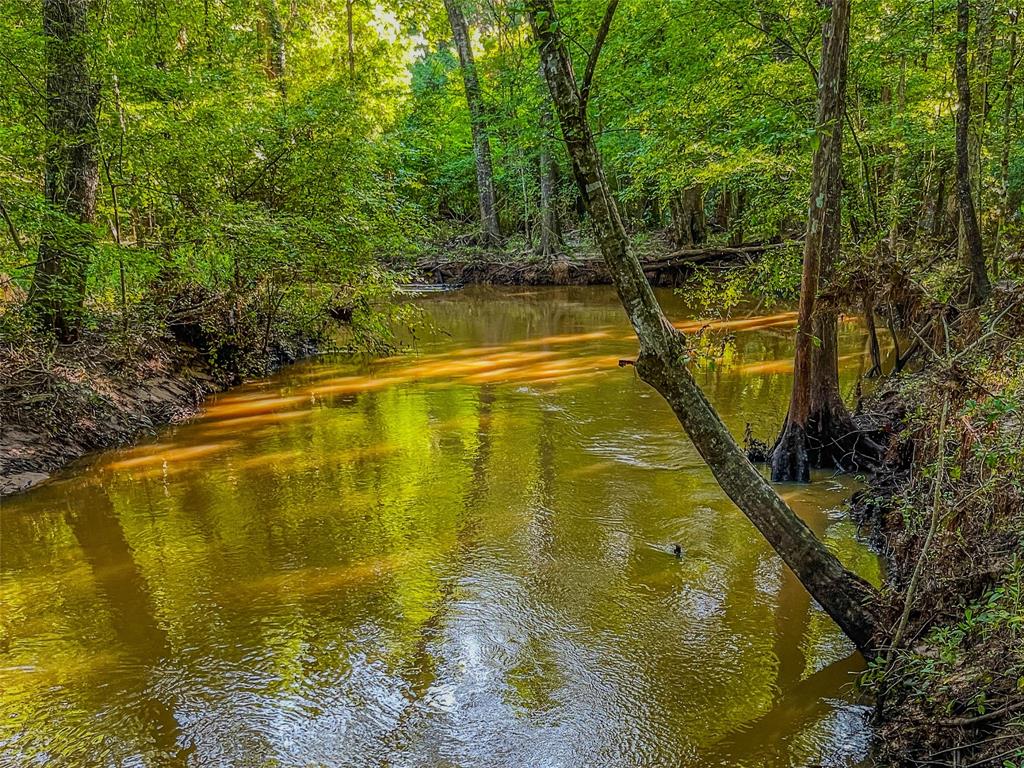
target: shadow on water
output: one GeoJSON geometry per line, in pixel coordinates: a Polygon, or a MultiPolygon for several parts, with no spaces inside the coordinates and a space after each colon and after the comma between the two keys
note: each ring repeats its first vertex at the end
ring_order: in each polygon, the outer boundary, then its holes
{"type": "Polygon", "coordinates": [[[794,684],[777,698],[769,710],[754,720],[741,726],[701,753],[701,758],[709,765],[733,766],[746,764],[753,758],[760,760],[773,759],[780,764],[793,764],[790,753],[792,742],[800,734],[800,726],[821,721],[836,708],[837,692],[846,698],[850,697],[856,675],[865,669],[863,657],[858,653],[854,653],[825,667],[794,684]]]}
{"type": "Polygon", "coordinates": [[[162,764],[170,766],[185,766],[190,750],[180,745],[181,733],[174,712],[173,699],[153,690],[152,671],[168,658],[171,652],[166,632],[158,622],[150,588],[137,563],[110,498],[98,483],[82,483],[76,490],[74,506],[69,505],[64,516],[91,569],[95,583],[109,611],[111,626],[120,651],[133,666],[132,673],[119,678],[120,694],[138,703],[138,718],[148,729],[150,739],[162,764]]]}

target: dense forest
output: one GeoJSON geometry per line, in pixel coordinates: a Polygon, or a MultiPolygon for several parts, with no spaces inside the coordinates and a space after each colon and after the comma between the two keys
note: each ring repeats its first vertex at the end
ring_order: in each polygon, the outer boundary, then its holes
{"type": "Polygon", "coordinates": [[[859,686],[874,704],[879,764],[1024,766],[1024,336],[1024,88],[1018,0],[930,1],[617,0],[261,1],[0,0],[0,231],[0,489],[24,491],[89,451],[120,446],[195,413],[206,396],[322,352],[366,360],[402,353],[427,324],[404,292],[424,284],[612,285],[639,345],[612,366],[658,393],[721,488],[865,660],[859,686]],[[707,375],[728,368],[742,317],[793,311],[786,398],[769,431],[740,433],[705,390],[707,375]],[[887,564],[880,586],[854,571],[793,508],[786,489],[820,480],[822,471],[858,478],[850,512],[887,564]],[[863,327],[866,367],[848,387],[840,344],[851,317],[863,327]],[[680,297],[702,322],[681,326],[666,308],[666,296],[680,297]]]}

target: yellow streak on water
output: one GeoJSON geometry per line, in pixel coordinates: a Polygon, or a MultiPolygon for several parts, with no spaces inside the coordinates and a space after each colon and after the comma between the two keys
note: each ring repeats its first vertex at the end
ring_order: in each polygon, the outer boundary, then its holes
{"type": "Polygon", "coordinates": [[[270,594],[286,595],[298,597],[309,597],[372,583],[393,572],[405,559],[391,554],[370,558],[353,564],[325,567],[309,567],[274,573],[237,586],[238,596],[251,598],[255,596],[270,594]]]}
{"type": "Polygon", "coordinates": [[[298,459],[302,456],[302,452],[295,450],[287,450],[267,453],[233,462],[233,466],[239,469],[251,469],[261,467],[268,465],[278,465],[291,463],[298,459]]]}
{"type": "MultiPolygon", "coordinates": [[[[277,423],[299,419],[309,416],[313,413],[312,409],[297,410],[266,413],[255,415],[211,421],[203,427],[209,431],[214,432],[230,430],[240,427],[277,423]]],[[[301,398],[303,402],[308,402],[308,398],[301,398]]]]}
{"type": "Polygon", "coordinates": [[[266,397],[234,403],[225,403],[221,402],[208,408],[204,413],[204,417],[209,418],[244,416],[259,414],[285,409],[298,404],[306,399],[302,396],[291,396],[289,397],[266,397]]]}
{"type": "Polygon", "coordinates": [[[113,462],[107,466],[115,470],[151,466],[166,463],[186,462],[205,457],[222,452],[236,445],[234,441],[230,441],[173,448],[166,445],[159,446],[160,450],[144,455],[113,462]]]}

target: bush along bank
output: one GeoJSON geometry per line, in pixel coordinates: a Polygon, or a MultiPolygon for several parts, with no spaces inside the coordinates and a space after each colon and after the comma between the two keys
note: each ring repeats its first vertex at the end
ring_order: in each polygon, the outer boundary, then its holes
{"type": "Polygon", "coordinates": [[[161,426],[192,417],[208,394],[262,375],[314,352],[329,343],[336,349],[339,324],[349,348],[386,349],[389,306],[331,289],[314,299],[305,294],[299,302],[264,301],[255,294],[217,292],[192,284],[171,287],[148,300],[143,318],[140,307],[129,325],[118,313],[93,312],[93,320],[73,343],[59,344],[51,337],[32,330],[18,297],[10,297],[0,317],[0,496],[23,491],[48,479],[53,472],[89,452],[126,445],[161,426]]]}
{"type": "Polygon", "coordinates": [[[1024,762],[1024,415],[1024,285],[1003,285],[983,314],[938,315],[921,343],[928,359],[920,371],[891,378],[872,398],[893,416],[888,469],[873,478],[868,488],[854,498],[854,514],[883,548],[889,562],[881,650],[863,679],[875,699],[880,757],[882,764],[1019,768],[1024,762]]]}

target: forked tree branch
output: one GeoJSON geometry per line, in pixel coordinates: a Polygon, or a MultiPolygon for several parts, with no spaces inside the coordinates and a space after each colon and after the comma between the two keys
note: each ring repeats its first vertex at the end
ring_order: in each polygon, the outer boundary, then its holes
{"type": "Polygon", "coordinates": [[[607,37],[619,0],[610,0],[597,33],[593,47],[588,58],[580,90],[580,115],[585,116],[594,75],[600,52],[607,37]]]}

